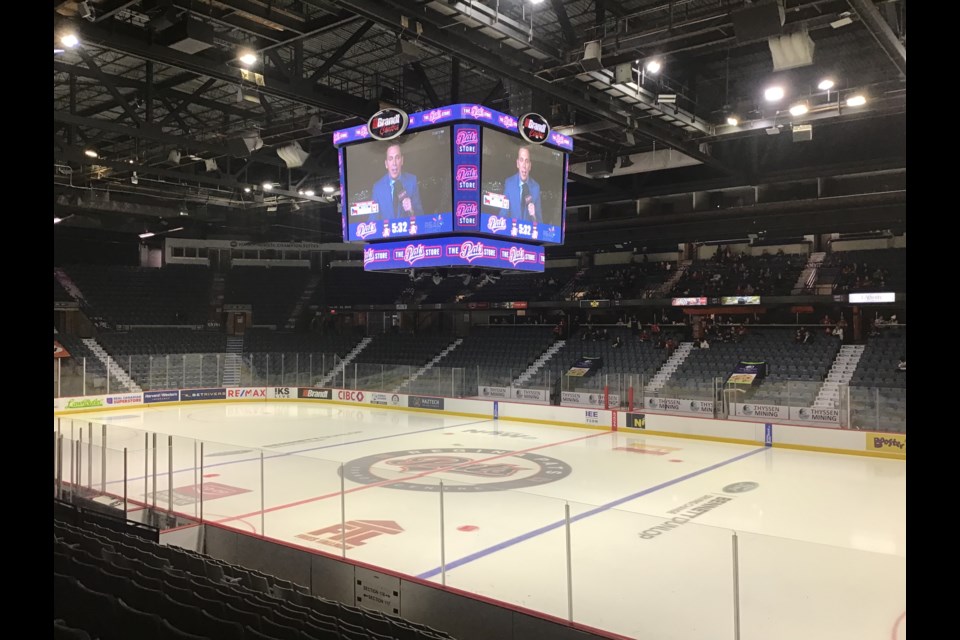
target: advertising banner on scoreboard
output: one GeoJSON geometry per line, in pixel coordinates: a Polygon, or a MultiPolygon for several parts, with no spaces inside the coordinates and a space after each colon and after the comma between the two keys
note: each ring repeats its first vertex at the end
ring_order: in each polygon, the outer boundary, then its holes
{"type": "Polygon", "coordinates": [[[454,266],[472,266],[538,272],[545,271],[545,256],[543,247],[513,242],[453,236],[413,241],[379,243],[364,248],[364,269],[368,271],[414,268],[432,268],[454,266]]]}

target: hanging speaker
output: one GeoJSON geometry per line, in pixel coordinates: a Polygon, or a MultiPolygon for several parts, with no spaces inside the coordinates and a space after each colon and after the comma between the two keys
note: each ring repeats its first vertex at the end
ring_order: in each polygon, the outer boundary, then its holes
{"type": "Polygon", "coordinates": [[[748,42],[779,35],[785,20],[784,10],[778,1],[770,1],[762,4],[756,3],[731,13],[731,18],[733,23],[735,35],[738,43],[748,42]]]}
{"type": "Polygon", "coordinates": [[[632,63],[624,63],[617,65],[614,69],[615,83],[628,83],[634,80],[634,75],[632,63]]]}

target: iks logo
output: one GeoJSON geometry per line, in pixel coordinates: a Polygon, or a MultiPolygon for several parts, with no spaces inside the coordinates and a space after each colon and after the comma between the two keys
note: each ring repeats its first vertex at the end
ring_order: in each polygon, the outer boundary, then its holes
{"type": "Polygon", "coordinates": [[[381,486],[394,489],[434,492],[439,491],[438,480],[449,479],[453,484],[444,485],[444,491],[468,493],[522,489],[552,482],[565,478],[571,473],[571,467],[561,460],[535,453],[516,453],[505,450],[470,448],[430,448],[377,454],[347,462],[343,467],[345,478],[361,484],[371,484],[389,481],[381,486]]]}

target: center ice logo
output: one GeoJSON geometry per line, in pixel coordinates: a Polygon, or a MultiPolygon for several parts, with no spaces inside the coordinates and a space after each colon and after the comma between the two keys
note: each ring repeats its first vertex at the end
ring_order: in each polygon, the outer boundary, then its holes
{"type": "Polygon", "coordinates": [[[353,460],[344,464],[343,472],[346,479],[362,484],[378,484],[384,488],[426,492],[440,491],[436,478],[453,477],[458,482],[443,486],[444,492],[456,492],[471,493],[522,489],[558,481],[572,473],[570,465],[561,460],[536,453],[509,452],[502,449],[458,448],[431,448],[381,453],[353,460]]]}

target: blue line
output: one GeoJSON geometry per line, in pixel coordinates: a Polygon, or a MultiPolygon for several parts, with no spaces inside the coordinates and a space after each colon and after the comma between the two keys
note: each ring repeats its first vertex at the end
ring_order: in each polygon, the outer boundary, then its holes
{"type": "MultiPolygon", "coordinates": [[[[748,457],[768,449],[764,447],[740,455],[699,470],[629,495],[600,506],[570,518],[571,523],[587,518],[643,496],[748,457]]],[[[450,570],[464,565],[506,548],[553,530],[565,525],[567,520],[563,519],[510,539],[446,564],[445,569],[450,570]]],[[[427,579],[440,574],[444,567],[436,567],[415,577],[422,579],[427,579]]]]}
{"type": "MultiPolygon", "coordinates": [[[[490,418],[466,423],[454,425],[446,425],[439,427],[410,432],[398,433],[341,443],[326,445],[295,451],[264,456],[264,460],[275,458],[290,456],[323,449],[332,448],[385,439],[429,432],[433,431],[477,424],[490,421],[490,418]]],[[[259,456],[252,458],[228,461],[206,465],[202,467],[204,471],[211,468],[228,465],[260,460],[259,456]]],[[[172,471],[175,474],[194,470],[194,466],[172,471]]],[[[138,477],[128,478],[126,482],[132,482],[144,479],[143,475],[138,477]]],[[[105,484],[113,484],[122,483],[122,480],[109,481],[105,484]]]]}

